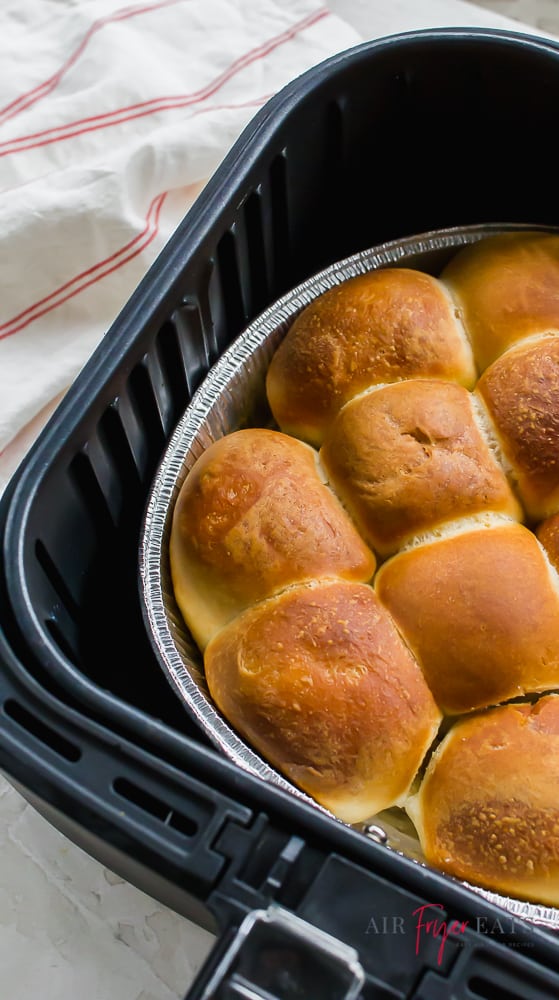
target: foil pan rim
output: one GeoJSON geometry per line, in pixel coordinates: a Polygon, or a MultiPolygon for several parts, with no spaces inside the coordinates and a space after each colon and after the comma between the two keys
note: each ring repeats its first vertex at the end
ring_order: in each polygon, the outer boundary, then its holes
{"type": "MultiPolygon", "coordinates": [[[[418,256],[453,250],[492,234],[522,230],[559,231],[554,227],[521,223],[491,223],[441,229],[386,242],[334,262],[289,290],[261,312],[219,357],[195,392],[170,438],[153,480],[146,504],[139,548],[139,586],[144,622],[156,657],[167,679],[183,704],[217,747],[232,761],[246,771],[281,788],[342,825],[342,821],[281,775],[242,740],[222,717],[193,675],[194,662],[181,646],[182,617],[170,611],[163,580],[170,523],[175,500],[187,470],[212,441],[233,429],[226,419],[229,412],[235,413],[235,383],[246,379],[257,351],[269,345],[272,353],[298,312],[318,295],[334,285],[375,268],[400,264],[418,256]],[[219,399],[222,411],[216,419],[216,403],[219,399]]],[[[508,914],[559,931],[559,909],[505,896],[472,884],[447,876],[478,895],[504,909],[508,914]]],[[[426,862],[391,844],[389,833],[384,842],[388,848],[429,870],[426,862]]]]}

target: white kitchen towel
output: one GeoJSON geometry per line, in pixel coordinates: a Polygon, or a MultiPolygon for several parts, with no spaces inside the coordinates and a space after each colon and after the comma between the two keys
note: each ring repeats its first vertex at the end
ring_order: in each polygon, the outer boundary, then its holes
{"type": "Polygon", "coordinates": [[[244,126],[269,97],[312,65],[361,41],[356,31],[317,0],[157,0],[126,6],[116,0],[2,0],[0,18],[0,461],[10,453],[10,442],[71,383],[244,126]]]}
{"type": "Polygon", "coordinates": [[[430,27],[479,25],[531,32],[535,30],[463,0],[325,0],[245,0],[156,0],[124,6],[122,0],[0,0],[0,493],[60,399],[247,122],[269,97],[312,65],[367,38],[430,27]]]}

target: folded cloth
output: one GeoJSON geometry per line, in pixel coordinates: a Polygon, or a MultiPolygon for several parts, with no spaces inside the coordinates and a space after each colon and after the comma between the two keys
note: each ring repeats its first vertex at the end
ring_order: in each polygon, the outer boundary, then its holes
{"type": "Polygon", "coordinates": [[[41,421],[77,374],[245,125],[274,93],[314,64],[361,41],[357,32],[318,0],[157,0],[124,6],[116,0],[4,0],[0,14],[0,443],[0,491],[21,451],[34,436],[24,429],[41,421]]]}

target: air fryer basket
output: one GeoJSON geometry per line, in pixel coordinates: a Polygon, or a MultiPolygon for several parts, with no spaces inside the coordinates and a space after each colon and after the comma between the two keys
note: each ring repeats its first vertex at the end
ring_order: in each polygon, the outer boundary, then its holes
{"type": "Polygon", "coordinates": [[[0,503],[1,558],[0,569],[0,767],[31,802],[84,849],[160,900],[201,923],[221,929],[215,952],[189,996],[282,996],[258,979],[253,945],[284,948],[315,970],[331,962],[320,1000],[337,997],[547,997],[559,994],[559,948],[551,931],[521,922],[492,935],[483,931],[504,912],[452,880],[418,866],[239,769],[219,755],[183,710],[160,670],[145,632],[138,593],[138,544],[147,494],[168,440],[193,393],[219,356],[251,320],[285,291],[333,261],[379,243],[439,228],[498,222],[559,225],[555,161],[548,144],[559,99],[559,46],[541,39],[497,31],[440,29],[393,36],[341,53],[300,77],[269,102],[248,126],[100,344],[15,475],[0,503]],[[418,952],[412,932],[421,906],[431,906],[457,925],[442,950],[433,938],[418,952]],[[408,933],[380,933],[390,924],[408,933]]]}

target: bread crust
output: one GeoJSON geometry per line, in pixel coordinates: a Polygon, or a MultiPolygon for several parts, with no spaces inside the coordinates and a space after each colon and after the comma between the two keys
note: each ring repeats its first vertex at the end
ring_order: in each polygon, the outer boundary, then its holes
{"type": "Polygon", "coordinates": [[[205,669],[210,693],[224,716],[252,746],[293,782],[346,822],[361,822],[382,809],[403,800],[424,757],[435,736],[441,717],[418,665],[396,629],[393,621],[368,585],[335,581],[291,589],[250,608],[221,632],[207,646],[205,669]]]}
{"type": "Polygon", "coordinates": [[[366,581],[372,577],[377,559],[364,542],[337,498],[321,479],[315,451],[307,445],[276,431],[255,428],[237,431],[216,441],[200,456],[183,483],[174,508],[170,537],[170,566],[177,605],[202,651],[213,634],[250,604],[295,583],[324,576],[366,581]]]}
{"type": "Polygon", "coordinates": [[[320,451],[321,460],[335,491],[350,512],[363,537],[382,556],[391,555],[414,536],[461,517],[490,511],[521,520],[524,514],[501,467],[475,421],[471,393],[453,382],[411,379],[361,395],[344,406],[330,427],[320,451]]]}
{"type": "Polygon", "coordinates": [[[559,696],[553,694],[542,697],[535,705],[520,703],[495,708],[457,722],[433,755],[418,793],[406,806],[417,828],[427,862],[456,877],[512,897],[538,900],[546,905],[559,906],[559,696]]]}
{"type": "Polygon", "coordinates": [[[559,333],[559,236],[547,233],[523,231],[497,235],[462,248],[441,272],[440,277],[450,291],[460,310],[461,316],[471,342],[477,366],[481,373],[506,350],[523,338],[552,331],[559,333]]]}
{"type": "Polygon", "coordinates": [[[421,664],[427,682],[440,708],[448,715],[455,715],[490,706],[529,693],[545,692],[559,686],[559,594],[542,549],[531,530],[519,524],[506,524],[463,532],[416,547],[395,556],[381,567],[375,578],[375,589],[421,664]]]}
{"type": "Polygon", "coordinates": [[[542,521],[536,528],[536,535],[546,554],[553,568],[559,573],[559,512],[542,521]]]}
{"type": "Polygon", "coordinates": [[[326,428],[344,403],[370,386],[413,377],[452,379],[469,387],[473,386],[477,374],[468,341],[446,289],[435,277],[407,268],[385,268],[357,276],[329,289],[307,306],[296,319],[274,355],[268,370],[266,386],[271,409],[280,428],[317,446],[321,443],[326,428]]]}
{"type": "Polygon", "coordinates": [[[486,407],[515,478],[517,491],[529,519],[533,523],[556,512],[559,506],[559,335],[541,337],[534,341],[518,345],[504,354],[491,365],[479,379],[476,391],[486,407]]]}

